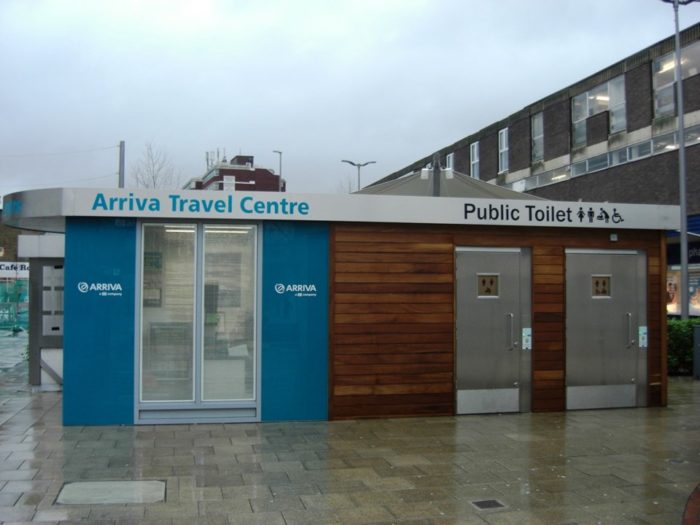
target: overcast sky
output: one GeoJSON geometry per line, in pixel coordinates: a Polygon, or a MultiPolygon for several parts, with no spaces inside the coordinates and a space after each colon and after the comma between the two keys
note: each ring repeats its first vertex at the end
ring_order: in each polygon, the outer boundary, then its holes
{"type": "MultiPolygon", "coordinates": [[[[291,193],[335,192],[357,173],[340,159],[377,162],[362,171],[364,186],[557,90],[579,80],[673,33],[673,8],[660,0],[387,0],[280,1],[202,0],[1,0],[0,11],[0,194],[38,187],[117,186],[118,141],[126,140],[127,177],[149,141],[168,154],[183,182],[205,172],[205,152],[254,155],[256,164],[278,170],[278,157],[272,150],[283,150],[283,173],[291,193]]],[[[700,21],[700,2],[681,7],[681,29],[700,21]]]]}

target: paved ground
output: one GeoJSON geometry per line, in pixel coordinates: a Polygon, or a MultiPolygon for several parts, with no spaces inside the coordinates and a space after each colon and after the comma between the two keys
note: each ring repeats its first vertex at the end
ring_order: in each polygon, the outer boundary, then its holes
{"type": "Polygon", "coordinates": [[[5,370],[13,368],[18,364],[24,362],[26,356],[28,340],[28,333],[25,331],[14,333],[8,330],[0,330],[0,370],[5,370]]]}
{"type": "Polygon", "coordinates": [[[20,522],[140,524],[326,524],[341,523],[425,525],[458,524],[637,524],[680,524],[686,502],[700,480],[700,382],[688,379],[672,380],[669,408],[569,412],[565,414],[529,414],[311,423],[116,427],[63,427],[60,420],[61,396],[54,393],[32,394],[22,383],[25,364],[0,370],[0,522],[20,522]],[[105,480],[166,480],[166,502],[150,504],[58,505],[56,499],[65,482],[105,480]],[[471,502],[497,499],[504,507],[479,511],[471,502]]]}

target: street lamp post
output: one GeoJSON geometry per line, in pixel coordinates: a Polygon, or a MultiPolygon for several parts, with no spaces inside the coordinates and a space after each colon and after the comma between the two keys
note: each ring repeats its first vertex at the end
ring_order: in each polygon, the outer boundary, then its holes
{"type": "Polygon", "coordinates": [[[684,119],[684,111],[682,81],[680,38],[678,8],[679,4],[686,5],[695,0],[663,0],[661,1],[673,4],[675,24],[675,69],[674,73],[677,92],[678,136],[679,187],[680,221],[680,244],[681,278],[680,288],[681,318],[688,319],[689,310],[688,248],[687,213],[686,180],[685,138],[684,119]]]}
{"type": "Polygon", "coordinates": [[[273,153],[278,154],[279,158],[279,174],[278,172],[279,178],[279,185],[278,190],[281,191],[282,185],[282,154],[283,152],[279,150],[273,150],[273,153]]]}
{"type": "Polygon", "coordinates": [[[358,163],[348,160],[341,160],[341,162],[350,164],[351,165],[357,167],[357,187],[358,191],[360,190],[361,186],[361,168],[370,164],[376,163],[376,161],[369,161],[362,163],[358,163]]]}

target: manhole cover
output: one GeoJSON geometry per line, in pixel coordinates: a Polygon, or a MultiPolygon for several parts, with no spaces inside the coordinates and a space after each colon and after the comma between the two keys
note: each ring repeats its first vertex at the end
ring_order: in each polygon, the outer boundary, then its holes
{"type": "Polygon", "coordinates": [[[166,483],[162,481],[99,481],[95,482],[71,482],[64,485],[56,500],[57,504],[101,504],[150,503],[161,502],[165,500],[165,489],[166,483]]]}
{"type": "Polygon", "coordinates": [[[485,510],[489,509],[502,508],[506,506],[499,501],[494,499],[490,499],[488,500],[484,500],[472,501],[471,503],[480,510],[485,510]]]}

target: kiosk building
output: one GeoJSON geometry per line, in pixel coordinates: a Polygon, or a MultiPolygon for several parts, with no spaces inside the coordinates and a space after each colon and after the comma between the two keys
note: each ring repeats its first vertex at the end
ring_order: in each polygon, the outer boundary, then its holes
{"type": "Polygon", "coordinates": [[[678,228],[677,206],[475,198],[444,198],[374,195],[300,195],[271,192],[228,192],[101,189],[53,189],[22,192],[5,197],[4,222],[16,227],[65,233],[64,332],[64,424],[71,425],[298,420],[559,410],[601,407],[663,406],[666,402],[665,230],[678,228]]]}

